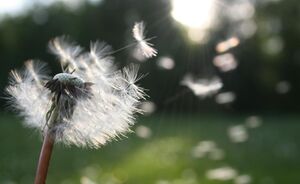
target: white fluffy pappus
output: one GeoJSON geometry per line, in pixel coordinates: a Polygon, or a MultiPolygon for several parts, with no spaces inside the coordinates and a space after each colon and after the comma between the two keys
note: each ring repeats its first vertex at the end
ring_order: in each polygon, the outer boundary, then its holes
{"type": "Polygon", "coordinates": [[[53,78],[45,74],[45,64],[31,61],[26,63],[26,67],[21,71],[12,71],[10,77],[8,86],[6,90],[10,97],[10,101],[13,107],[17,109],[25,119],[25,124],[30,127],[36,128],[42,131],[52,131],[56,142],[61,142],[67,145],[74,145],[82,147],[98,148],[110,141],[124,135],[130,131],[130,127],[135,123],[135,113],[141,112],[138,107],[140,100],[144,98],[145,94],[141,88],[134,83],[141,78],[138,77],[138,67],[134,65],[130,65],[118,71],[113,63],[113,58],[107,54],[111,52],[109,46],[99,42],[92,43],[90,52],[84,52],[80,47],[69,41],[64,37],[59,37],[52,40],[49,45],[50,50],[57,56],[65,72],[58,74],[53,78]],[[55,94],[56,95],[55,102],[60,105],[57,118],[55,124],[49,125],[46,118],[47,114],[53,106],[55,94]],[[85,94],[86,98],[76,98],[85,94]],[[59,85],[54,84],[59,81],[59,85]]]}
{"type": "Polygon", "coordinates": [[[218,92],[223,86],[223,84],[220,79],[216,77],[212,79],[195,79],[189,74],[187,74],[183,79],[181,82],[181,85],[188,87],[195,95],[199,97],[204,98],[210,95],[212,95],[218,92]]]}
{"type": "Polygon", "coordinates": [[[142,55],[146,57],[146,58],[150,58],[153,57],[157,55],[157,50],[152,47],[154,45],[148,42],[146,42],[152,38],[145,38],[144,31],[145,33],[145,26],[144,22],[136,22],[132,30],[133,36],[138,43],[137,46],[137,50],[142,53],[142,55]]]}

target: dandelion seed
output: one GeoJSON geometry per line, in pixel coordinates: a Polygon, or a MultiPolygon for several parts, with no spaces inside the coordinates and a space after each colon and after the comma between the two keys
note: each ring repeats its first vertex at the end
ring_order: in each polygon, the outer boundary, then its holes
{"type": "MultiPolygon", "coordinates": [[[[96,65],[96,66],[98,69],[99,70],[97,74],[102,74],[110,71],[106,69],[113,67],[113,57],[108,54],[111,53],[112,53],[112,48],[104,42],[100,42],[96,41],[97,42],[91,42],[89,56],[92,64],[96,65]]],[[[82,63],[84,63],[83,61],[82,63]]],[[[84,59],[83,60],[84,62],[84,59]]],[[[95,70],[94,71],[95,73],[95,70]]]]}
{"type": "Polygon", "coordinates": [[[223,150],[218,148],[216,148],[212,150],[211,151],[208,156],[209,156],[210,159],[215,160],[222,160],[225,156],[225,154],[223,150]]]}
{"type": "Polygon", "coordinates": [[[152,133],[151,129],[145,126],[140,125],[140,126],[137,127],[135,131],[137,136],[141,138],[142,138],[146,139],[151,137],[152,133]]]}
{"type": "Polygon", "coordinates": [[[234,3],[226,9],[226,13],[229,18],[233,21],[242,21],[250,19],[255,15],[255,8],[253,3],[250,2],[252,1],[239,1],[234,3]]]}
{"type": "Polygon", "coordinates": [[[237,46],[241,43],[240,42],[239,38],[235,37],[233,37],[229,38],[229,39],[222,42],[218,43],[216,47],[216,51],[220,53],[228,51],[228,50],[237,46]]]}
{"type": "Polygon", "coordinates": [[[212,141],[208,140],[204,141],[201,141],[193,148],[191,153],[194,158],[202,158],[206,156],[213,160],[220,160],[224,158],[224,151],[217,147],[216,143],[212,141]]]}
{"type": "Polygon", "coordinates": [[[257,32],[258,26],[254,20],[250,19],[244,21],[238,25],[237,26],[237,31],[241,37],[244,37],[242,38],[247,39],[251,37],[257,32]]]}
{"type": "Polygon", "coordinates": [[[139,23],[135,23],[135,24],[132,31],[133,35],[133,36],[138,43],[138,49],[142,54],[143,55],[147,58],[149,58],[153,57],[157,55],[157,50],[152,47],[154,45],[148,42],[146,42],[150,39],[146,39],[144,35],[145,27],[144,22],[137,22],[139,23]]]}
{"type": "Polygon", "coordinates": [[[221,89],[223,85],[219,78],[214,78],[210,80],[206,79],[202,79],[194,80],[190,75],[186,75],[182,81],[181,80],[181,84],[187,87],[192,90],[192,91],[195,95],[203,98],[207,96],[212,95],[216,93],[221,89]]]}
{"type": "Polygon", "coordinates": [[[214,58],[213,63],[219,70],[223,72],[227,72],[233,70],[237,68],[238,64],[234,56],[232,55],[234,54],[227,53],[225,54],[219,55],[214,58]]]}
{"type": "Polygon", "coordinates": [[[144,115],[150,115],[154,113],[156,109],[156,106],[154,102],[149,101],[145,101],[140,103],[140,108],[143,112],[144,115]]]}
{"type": "Polygon", "coordinates": [[[281,82],[277,83],[276,88],[276,92],[279,94],[285,94],[289,92],[291,88],[291,86],[290,82],[286,81],[279,81],[281,82]]]}
{"type": "Polygon", "coordinates": [[[262,124],[262,119],[258,116],[251,116],[247,118],[245,123],[246,127],[251,128],[257,128],[261,126],[262,124]]]}
{"type": "Polygon", "coordinates": [[[202,157],[206,156],[207,152],[200,147],[196,146],[197,147],[193,148],[191,153],[192,155],[192,157],[197,158],[204,158],[202,157]]]}
{"type": "Polygon", "coordinates": [[[139,48],[134,48],[131,52],[132,57],[138,61],[142,63],[146,61],[147,59],[143,54],[143,52],[142,54],[139,48]]]}
{"type": "Polygon", "coordinates": [[[166,57],[161,57],[157,60],[157,64],[159,68],[167,70],[171,70],[175,67],[175,63],[173,59],[169,57],[168,57],[164,56],[166,57]]]}
{"type": "Polygon", "coordinates": [[[249,175],[243,174],[245,175],[240,175],[235,178],[234,181],[235,184],[250,184],[252,180],[251,176],[249,175]]]}
{"type": "Polygon", "coordinates": [[[263,51],[267,54],[272,55],[276,55],[280,53],[284,48],[284,42],[282,38],[278,36],[273,36],[275,37],[272,37],[266,40],[264,44],[263,45],[263,51]]]}
{"type": "Polygon", "coordinates": [[[31,75],[31,76],[40,88],[41,86],[42,88],[41,82],[39,78],[37,72],[36,74],[36,70],[39,70],[34,68],[34,67],[38,65],[36,65],[34,66],[33,62],[31,59],[29,62],[28,60],[25,64],[26,67],[29,75],[31,75]]]}
{"type": "Polygon", "coordinates": [[[83,184],[96,184],[96,182],[95,182],[89,178],[85,176],[83,176],[82,178],[81,176],[80,183],[83,184]]]}
{"type": "Polygon", "coordinates": [[[82,51],[82,48],[79,46],[75,45],[75,43],[71,43],[67,37],[63,36],[61,37],[57,37],[50,41],[49,43],[49,47],[50,51],[58,57],[60,61],[62,66],[70,65],[69,68],[70,70],[77,69],[78,69],[77,63],[76,59],[82,51]]]}
{"type": "Polygon", "coordinates": [[[217,94],[215,99],[218,104],[227,104],[233,102],[235,99],[236,98],[235,93],[231,92],[225,92],[223,93],[219,93],[218,96],[217,94]]]}
{"type": "Polygon", "coordinates": [[[228,166],[226,167],[222,167],[214,169],[207,171],[206,176],[209,179],[215,180],[219,180],[223,181],[230,180],[234,179],[237,175],[237,171],[234,169],[228,166]]]}
{"type": "Polygon", "coordinates": [[[228,131],[228,135],[231,141],[235,143],[239,143],[244,142],[248,139],[248,134],[246,128],[242,125],[237,125],[229,127],[228,131]]]}

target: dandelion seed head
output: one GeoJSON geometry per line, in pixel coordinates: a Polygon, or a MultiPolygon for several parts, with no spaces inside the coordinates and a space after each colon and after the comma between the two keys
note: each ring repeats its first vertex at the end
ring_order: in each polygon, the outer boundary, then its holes
{"type": "Polygon", "coordinates": [[[53,78],[55,81],[56,79],[62,83],[67,84],[73,85],[76,86],[82,86],[84,84],[84,80],[71,74],[65,73],[58,73],[60,74],[56,74],[53,78]]]}
{"type": "Polygon", "coordinates": [[[56,142],[61,142],[67,145],[72,145],[83,147],[98,148],[112,140],[124,137],[126,133],[130,131],[131,126],[135,123],[135,114],[142,112],[139,108],[140,100],[144,99],[145,93],[136,83],[140,78],[138,75],[138,67],[133,65],[117,70],[113,63],[113,57],[108,55],[110,47],[101,42],[92,42],[90,51],[85,53],[82,48],[65,39],[65,37],[59,37],[52,40],[49,45],[50,49],[56,55],[66,70],[62,73],[57,74],[52,78],[44,74],[45,65],[37,62],[33,62],[27,63],[24,71],[12,71],[9,79],[10,83],[6,90],[10,97],[11,104],[16,108],[25,119],[26,125],[44,131],[50,131],[55,138],[56,142]],[[53,122],[48,119],[54,118],[53,122]]]}

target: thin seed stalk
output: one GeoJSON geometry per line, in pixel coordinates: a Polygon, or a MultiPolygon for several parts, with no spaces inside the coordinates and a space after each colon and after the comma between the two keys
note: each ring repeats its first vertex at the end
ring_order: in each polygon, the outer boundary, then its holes
{"type": "Polygon", "coordinates": [[[46,120],[48,128],[44,135],[43,145],[42,146],[40,154],[36,173],[35,180],[34,184],[45,184],[46,182],[47,175],[51,157],[55,139],[52,132],[51,131],[50,127],[57,121],[58,114],[58,110],[57,105],[55,102],[55,96],[52,100],[52,105],[46,116],[46,120]]]}
{"type": "Polygon", "coordinates": [[[54,139],[51,133],[47,132],[45,136],[40,154],[35,180],[34,184],[45,184],[48,171],[48,169],[52,153],[54,143],[54,139]]]}

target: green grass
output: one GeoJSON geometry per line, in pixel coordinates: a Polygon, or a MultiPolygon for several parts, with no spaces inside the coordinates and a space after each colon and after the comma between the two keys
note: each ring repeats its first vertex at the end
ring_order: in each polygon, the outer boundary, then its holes
{"type": "MultiPolygon", "coordinates": [[[[79,183],[88,184],[98,183],[103,184],[201,184],[235,183],[231,180],[225,181],[209,180],[206,176],[207,170],[229,165],[237,170],[239,174],[248,174],[253,178],[252,183],[263,184],[293,184],[300,183],[299,173],[300,169],[300,133],[300,117],[283,116],[269,117],[263,117],[263,125],[256,129],[250,129],[248,142],[241,143],[232,143],[227,136],[227,129],[230,125],[244,123],[244,117],[210,116],[201,117],[187,116],[158,116],[139,119],[138,125],[145,125],[151,128],[153,135],[148,139],[142,139],[131,133],[127,139],[111,143],[99,150],[80,149],[75,147],[68,148],[61,145],[56,145],[53,155],[48,175],[48,184],[75,184],[79,183]],[[225,158],[217,161],[206,157],[198,159],[191,156],[191,150],[200,140],[213,140],[225,153],[225,158]]],[[[38,133],[22,126],[20,120],[8,115],[0,115],[0,184],[33,183],[37,161],[41,144],[41,139],[38,133]]]]}

